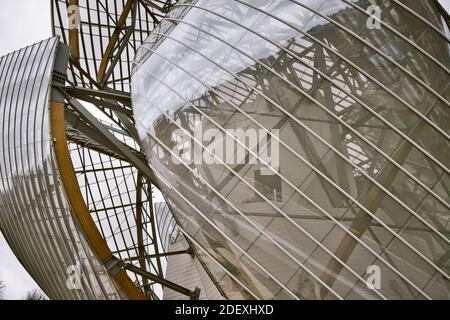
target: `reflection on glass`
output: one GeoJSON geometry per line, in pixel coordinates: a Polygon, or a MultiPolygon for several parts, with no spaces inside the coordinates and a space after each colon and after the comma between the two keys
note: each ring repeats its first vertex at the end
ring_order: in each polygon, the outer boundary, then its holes
{"type": "MultiPolygon", "coordinates": [[[[167,253],[173,253],[166,257],[167,269],[166,267],[165,278],[173,282],[188,288],[199,288],[199,299],[217,300],[223,298],[217,288],[203,268],[199,261],[194,259],[190,253],[189,249],[189,244],[177,226],[176,222],[166,203],[155,203],[155,213],[158,224],[159,233],[161,237],[162,249],[167,253]]],[[[169,288],[165,287],[163,294],[163,300],[186,300],[190,298],[174,291],[169,288]]]]}
{"type": "Polygon", "coordinates": [[[199,252],[208,252],[203,257],[205,265],[229,298],[330,299],[412,299],[449,298],[449,182],[450,64],[448,28],[443,22],[441,9],[432,2],[410,1],[375,1],[381,10],[383,18],[378,29],[369,28],[367,10],[373,1],[276,1],[181,1],[137,51],[132,86],[135,120],[151,166],[157,174],[163,192],[181,228],[193,239],[199,252]],[[246,133],[261,132],[263,137],[252,147],[247,136],[241,139],[234,134],[239,129],[246,133]],[[279,166],[275,167],[262,155],[278,144],[279,166]],[[245,161],[236,161],[233,152],[245,148],[245,161]],[[213,261],[217,261],[237,279],[221,271],[213,261]],[[380,274],[371,284],[373,265],[380,274]]]}

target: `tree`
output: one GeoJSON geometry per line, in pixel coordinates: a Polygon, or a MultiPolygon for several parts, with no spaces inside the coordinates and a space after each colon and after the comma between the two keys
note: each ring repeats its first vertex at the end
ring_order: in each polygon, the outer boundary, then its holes
{"type": "Polygon", "coordinates": [[[4,291],[6,287],[5,283],[1,280],[0,281],[0,299],[4,298],[3,297],[4,291]]]}
{"type": "Polygon", "coordinates": [[[36,289],[30,291],[28,291],[24,299],[27,300],[47,300],[47,297],[40,291],[36,289]]]}

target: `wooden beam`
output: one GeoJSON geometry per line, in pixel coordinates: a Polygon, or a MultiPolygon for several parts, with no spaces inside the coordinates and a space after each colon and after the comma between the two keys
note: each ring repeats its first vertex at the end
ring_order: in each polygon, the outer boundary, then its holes
{"type": "Polygon", "coordinates": [[[98,75],[98,82],[102,82],[104,79],[109,60],[114,48],[119,40],[120,34],[128,16],[133,6],[134,0],[128,0],[124,7],[121,15],[118,21],[117,21],[115,29],[110,39],[107,47],[103,55],[101,63],[99,68],[98,75]]]}
{"type": "MultiPolygon", "coordinates": [[[[85,236],[93,250],[104,265],[113,257],[113,255],[106,241],[98,229],[91,215],[82,195],[75,173],[72,161],[68,147],[65,129],[64,103],[51,101],[50,106],[51,131],[54,142],[54,150],[62,184],[66,192],[66,197],[75,216],[78,221],[85,236]]],[[[145,298],[143,294],[130,278],[125,270],[122,269],[112,276],[115,281],[129,298],[135,300],[144,300],[145,298]]]]}
{"type": "Polygon", "coordinates": [[[79,0],[69,0],[68,16],[69,26],[69,44],[71,57],[76,61],[79,61],[80,56],[79,37],[79,27],[78,23],[79,19],[79,0]],[[70,24],[76,22],[76,25],[72,25],[70,24]]]}

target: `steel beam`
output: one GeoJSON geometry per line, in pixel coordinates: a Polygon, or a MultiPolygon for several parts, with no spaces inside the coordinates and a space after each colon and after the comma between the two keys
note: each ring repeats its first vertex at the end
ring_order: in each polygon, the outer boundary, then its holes
{"type": "Polygon", "coordinates": [[[129,93],[119,91],[107,90],[98,90],[87,88],[82,87],[68,86],[70,87],[65,87],[65,91],[72,96],[77,98],[83,96],[95,97],[114,100],[124,104],[131,108],[131,97],[129,93]]]}
{"type": "Polygon", "coordinates": [[[130,147],[125,144],[116,138],[109,130],[105,128],[103,124],[94,116],[76,99],[71,97],[67,97],[69,105],[77,111],[84,119],[86,121],[95,128],[97,129],[102,138],[107,140],[109,145],[113,145],[115,150],[119,151],[122,156],[127,159],[128,162],[134,165],[139,172],[150,182],[153,184],[156,184],[156,180],[152,171],[145,160],[140,158],[131,151],[130,147]]]}
{"type": "Polygon", "coordinates": [[[187,254],[192,255],[194,254],[192,249],[191,248],[187,248],[189,249],[177,251],[164,253],[157,254],[143,255],[126,259],[123,260],[125,261],[135,261],[155,258],[172,256],[176,255],[187,254]]]}
{"type": "Polygon", "coordinates": [[[166,287],[182,294],[186,296],[190,297],[191,300],[198,300],[200,293],[200,288],[196,288],[192,291],[186,288],[176,284],[159,276],[153,274],[149,272],[135,266],[129,263],[124,262],[122,266],[125,269],[162,285],[166,287]]]}
{"type": "MultiPolygon", "coordinates": [[[[98,82],[104,83],[107,78],[105,77],[108,64],[111,56],[116,45],[119,40],[121,32],[126,22],[126,20],[132,8],[135,3],[135,0],[128,0],[124,7],[121,15],[119,19],[116,24],[114,31],[110,39],[107,47],[103,55],[101,63],[99,68],[98,75],[98,82]]],[[[119,57],[122,52],[118,52],[119,57]]],[[[111,66],[114,68],[114,65],[111,66]]]]}

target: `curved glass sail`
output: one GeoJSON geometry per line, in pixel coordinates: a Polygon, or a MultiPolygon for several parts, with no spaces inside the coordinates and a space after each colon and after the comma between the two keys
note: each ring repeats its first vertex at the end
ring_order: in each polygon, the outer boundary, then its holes
{"type": "Polygon", "coordinates": [[[17,257],[36,282],[51,299],[114,299],[127,298],[116,285],[95,253],[80,228],[66,197],[65,191],[60,179],[60,173],[55,157],[54,142],[51,135],[50,110],[50,96],[53,70],[59,44],[58,38],[54,38],[36,44],[0,58],[0,117],[2,125],[0,135],[0,229],[17,257]]]}
{"type": "Polygon", "coordinates": [[[425,299],[450,297],[449,224],[450,47],[448,17],[436,1],[257,0],[187,0],[175,5],[137,52],[132,79],[132,93],[134,118],[151,167],[170,208],[187,239],[194,245],[209,272],[228,298],[345,299],[425,299]]]}
{"type": "MultiPolygon", "coordinates": [[[[167,253],[166,260],[167,267],[165,273],[165,278],[173,282],[188,288],[196,288],[199,292],[199,299],[218,300],[223,298],[198,259],[195,259],[194,254],[190,248],[189,244],[177,225],[177,224],[166,203],[155,203],[155,213],[158,224],[159,234],[161,237],[162,249],[167,253]]],[[[164,288],[163,297],[164,300],[185,300],[189,298],[171,289],[166,287],[164,288]]]]}

